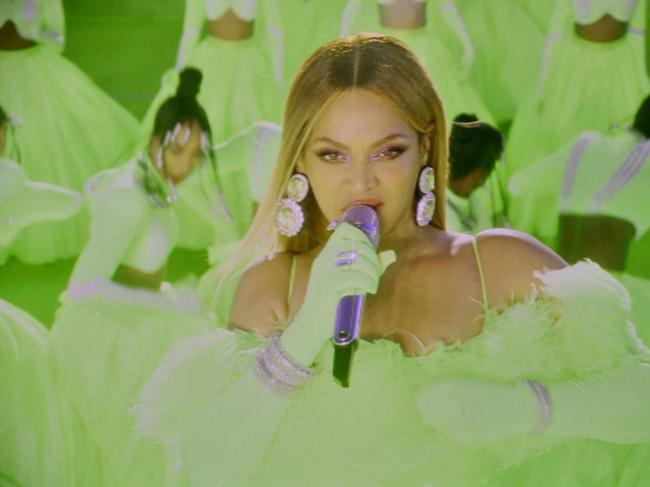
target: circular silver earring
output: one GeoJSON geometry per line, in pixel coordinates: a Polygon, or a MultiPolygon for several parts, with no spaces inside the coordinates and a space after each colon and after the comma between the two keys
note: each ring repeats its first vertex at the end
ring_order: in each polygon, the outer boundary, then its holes
{"type": "Polygon", "coordinates": [[[291,177],[287,186],[286,195],[279,203],[279,207],[277,215],[276,225],[280,234],[290,237],[297,235],[303,227],[304,221],[304,213],[299,203],[304,200],[308,193],[309,189],[309,183],[307,177],[301,173],[296,173],[291,177]]]}
{"type": "Polygon", "coordinates": [[[425,226],[429,224],[433,218],[435,210],[435,198],[433,191],[435,184],[434,172],[432,166],[426,166],[420,173],[418,184],[419,191],[423,194],[418,202],[416,212],[416,223],[420,226],[425,226]]]}

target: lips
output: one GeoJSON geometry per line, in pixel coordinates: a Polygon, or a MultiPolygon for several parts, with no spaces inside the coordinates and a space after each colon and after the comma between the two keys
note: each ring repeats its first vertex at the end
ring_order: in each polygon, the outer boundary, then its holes
{"type": "Polygon", "coordinates": [[[348,204],[348,208],[352,206],[359,205],[363,205],[371,207],[375,210],[377,210],[383,205],[383,201],[378,199],[364,199],[362,200],[357,200],[353,201],[349,206],[348,204]]]}

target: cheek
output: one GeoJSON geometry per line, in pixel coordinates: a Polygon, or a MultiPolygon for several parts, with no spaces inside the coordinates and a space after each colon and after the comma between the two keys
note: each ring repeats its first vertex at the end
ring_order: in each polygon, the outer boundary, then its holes
{"type": "Polygon", "coordinates": [[[328,174],[316,174],[308,175],[310,183],[310,190],[314,196],[319,207],[328,221],[340,217],[340,208],[343,204],[341,190],[341,184],[339,180],[339,175],[335,173],[332,174],[328,172],[328,174]]]}
{"type": "Polygon", "coordinates": [[[387,165],[382,168],[381,174],[382,176],[381,181],[385,187],[386,185],[393,191],[400,194],[407,195],[409,199],[414,191],[417,185],[420,171],[420,167],[414,159],[406,159],[406,160],[387,165]]]}
{"type": "Polygon", "coordinates": [[[165,156],[165,168],[166,172],[170,175],[177,175],[181,174],[185,172],[184,165],[179,157],[173,154],[169,154],[165,156]]]}

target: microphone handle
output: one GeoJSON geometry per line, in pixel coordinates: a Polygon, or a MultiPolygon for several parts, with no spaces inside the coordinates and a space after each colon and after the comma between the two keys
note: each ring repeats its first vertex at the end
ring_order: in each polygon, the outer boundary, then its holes
{"type": "Polygon", "coordinates": [[[358,342],[361,320],[365,303],[365,295],[352,295],[341,298],[338,305],[334,332],[333,336],[334,348],[333,377],[339,382],[342,387],[349,388],[349,379],[353,354],[358,346],[358,342]]]}
{"type": "MultiPolygon", "coordinates": [[[[352,295],[341,298],[338,305],[334,331],[332,339],[334,344],[334,353],[333,376],[344,387],[349,387],[349,379],[353,353],[357,349],[363,311],[365,303],[365,295],[352,295]]],[[[377,249],[379,241],[379,218],[375,209],[368,205],[358,204],[347,209],[344,213],[341,220],[351,224],[360,229],[368,238],[373,247],[377,249]]]]}

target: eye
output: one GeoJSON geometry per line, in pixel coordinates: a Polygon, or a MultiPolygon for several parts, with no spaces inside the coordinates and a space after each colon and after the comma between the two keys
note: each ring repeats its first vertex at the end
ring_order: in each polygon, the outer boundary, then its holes
{"type": "Polygon", "coordinates": [[[391,146],[393,147],[388,147],[381,150],[370,158],[373,160],[381,159],[388,160],[392,160],[397,158],[404,153],[407,149],[406,147],[398,146],[391,146]]]}
{"type": "Polygon", "coordinates": [[[317,156],[321,159],[328,162],[342,162],[347,160],[347,156],[340,152],[333,150],[325,150],[317,152],[317,156]]]}

